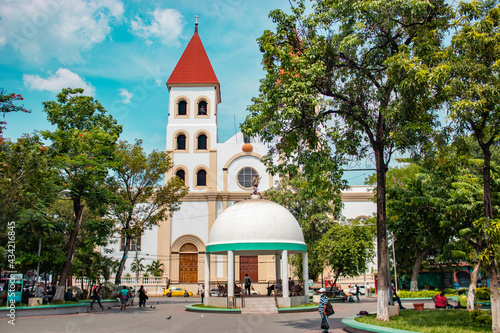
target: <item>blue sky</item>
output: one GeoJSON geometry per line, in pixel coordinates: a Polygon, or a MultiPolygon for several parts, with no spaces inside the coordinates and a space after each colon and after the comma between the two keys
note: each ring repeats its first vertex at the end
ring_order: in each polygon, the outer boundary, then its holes
{"type": "Polygon", "coordinates": [[[273,24],[267,17],[270,10],[278,8],[289,10],[288,0],[245,1],[241,0],[194,1],[46,0],[1,0],[0,8],[0,84],[6,91],[23,94],[25,107],[32,110],[31,114],[6,114],[7,127],[4,136],[13,140],[26,133],[49,128],[41,102],[55,99],[63,87],[81,87],[98,100],[125,128],[121,138],[131,142],[136,138],[142,139],[147,150],[164,150],[168,108],[168,91],[165,84],[194,31],[195,15],[199,16],[199,34],[221,85],[222,102],[219,106],[219,141],[224,142],[235,133],[235,119],[237,127],[245,119],[247,106],[258,93],[259,79],[264,77],[261,64],[261,55],[256,40],[267,29],[273,29],[273,24]]]}
{"type": "MultiPolygon", "coordinates": [[[[146,151],[165,149],[168,108],[168,91],[165,84],[194,32],[195,15],[199,16],[199,34],[221,85],[222,102],[219,106],[219,141],[224,142],[234,134],[247,115],[246,107],[251,103],[251,98],[258,95],[259,80],[265,76],[261,64],[262,57],[256,40],[267,29],[274,29],[274,25],[268,17],[269,11],[279,8],[289,12],[289,0],[202,0],[178,1],[64,0],[0,0],[0,86],[10,93],[20,93],[24,98],[24,106],[33,112],[6,114],[7,127],[3,136],[15,140],[23,134],[51,128],[41,102],[54,100],[63,87],[80,87],[99,101],[123,126],[122,140],[142,139],[146,151]]],[[[365,172],[345,175],[350,182],[362,184],[365,172]]]]}

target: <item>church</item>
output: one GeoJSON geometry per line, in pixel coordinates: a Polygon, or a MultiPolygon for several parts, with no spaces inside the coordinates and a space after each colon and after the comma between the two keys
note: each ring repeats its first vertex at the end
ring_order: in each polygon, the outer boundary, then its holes
{"type": "MultiPolygon", "coordinates": [[[[262,193],[276,185],[279,179],[266,172],[266,167],[260,160],[269,150],[268,145],[254,138],[247,138],[240,132],[225,142],[218,142],[218,107],[221,102],[221,87],[199,35],[197,22],[194,33],[168,80],[166,84],[169,92],[168,109],[168,121],[166,133],[166,151],[172,158],[174,166],[166,176],[166,182],[173,177],[181,178],[190,191],[183,199],[179,210],[174,213],[172,218],[145,232],[142,238],[132,243],[122,280],[124,284],[135,285],[135,274],[130,270],[134,257],[143,258],[146,265],[157,259],[161,262],[164,273],[162,277],[141,277],[136,284],[155,287],[158,294],[166,285],[183,287],[194,292],[204,283],[206,246],[212,226],[221,213],[236,202],[250,199],[255,179],[260,179],[257,190],[262,193]]],[[[239,283],[247,273],[250,277],[254,288],[262,294],[270,281],[276,280],[275,261],[272,255],[239,255],[234,258],[235,282],[239,283]]],[[[367,186],[353,186],[341,196],[345,205],[342,214],[347,218],[369,217],[375,212],[375,204],[370,200],[373,195],[367,186]]],[[[227,282],[228,263],[225,255],[211,254],[209,262],[210,281],[227,282]]],[[[121,258],[123,249],[122,242],[118,241],[111,256],[117,259],[121,258]]],[[[295,276],[290,267],[287,276],[295,276]]],[[[147,288],[154,293],[153,288],[147,288]]]]}

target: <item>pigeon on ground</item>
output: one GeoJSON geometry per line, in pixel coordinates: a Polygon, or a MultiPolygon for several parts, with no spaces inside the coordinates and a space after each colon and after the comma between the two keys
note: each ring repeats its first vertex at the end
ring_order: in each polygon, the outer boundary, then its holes
{"type": "Polygon", "coordinates": [[[170,320],[172,316],[170,316],[165,319],[170,320]]]}

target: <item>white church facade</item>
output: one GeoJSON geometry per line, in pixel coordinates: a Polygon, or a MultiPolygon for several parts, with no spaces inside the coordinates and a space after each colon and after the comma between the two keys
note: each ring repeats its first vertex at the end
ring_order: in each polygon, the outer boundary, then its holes
{"type": "MultiPolygon", "coordinates": [[[[262,193],[271,188],[280,180],[269,174],[260,159],[269,151],[267,145],[255,139],[246,139],[240,132],[225,142],[218,142],[218,107],[221,102],[221,87],[201,41],[196,23],[195,32],[166,84],[169,91],[168,112],[168,121],[166,135],[166,152],[173,158],[174,168],[165,176],[166,180],[176,176],[183,179],[190,192],[183,198],[179,210],[169,219],[148,231],[131,247],[122,279],[124,285],[135,285],[135,275],[130,268],[135,257],[143,258],[146,265],[157,259],[163,263],[164,276],[141,278],[136,284],[157,285],[157,291],[168,284],[184,287],[195,292],[205,279],[205,254],[210,231],[218,216],[235,202],[250,199],[253,177],[260,177],[258,191],[262,193]]],[[[273,255],[247,255],[234,258],[234,281],[239,282],[248,272],[254,287],[262,293],[269,281],[276,279],[275,261],[273,255]]],[[[343,215],[347,218],[369,217],[375,212],[375,204],[370,200],[373,195],[366,186],[354,186],[341,195],[344,203],[343,215]]],[[[212,254],[210,258],[210,281],[227,282],[228,263],[226,255],[212,254]]],[[[110,255],[119,260],[124,252],[119,238],[110,255]]]]}

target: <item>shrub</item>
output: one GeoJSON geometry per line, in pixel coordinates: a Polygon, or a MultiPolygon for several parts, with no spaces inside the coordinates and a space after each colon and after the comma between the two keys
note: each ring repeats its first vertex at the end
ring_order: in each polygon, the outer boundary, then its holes
{"type": "Polygon", "coordinates": [[[482,288],[477,288],[476,291],[475,296],[476,300],[490,300],[490,292],[489,288],[485,287],[480,287],[482,288]]]}
{"type": "Polygon", "coordinates": [[[435,291],[437,290],[432,291],[424,290],[416,292],[401,290],[403,291],[398,291],[398,293],[399,297],[404,298],[423,298],[432,297],[435,295],[440,293],[440,291],[435,291]]]}
{"type": "Polygon", "coordinates": [[[472,321],[478,323],[487,325],[491,325],[492,323],[492,318],[491,311],[486,311],[474,310],[470,312],[469,311],[469,316],[472,321]]]}

